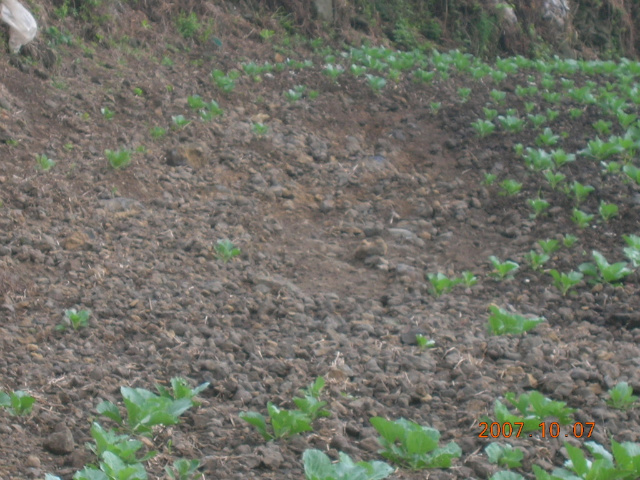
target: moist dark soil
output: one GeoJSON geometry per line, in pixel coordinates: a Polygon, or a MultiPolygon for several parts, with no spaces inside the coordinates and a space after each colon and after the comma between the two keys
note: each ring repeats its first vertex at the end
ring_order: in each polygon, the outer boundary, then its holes
{"type": "MultiPolygon", "coordinates": [[[[483,107],[524,111],[523,100],[514,93],[514,85],[526,85],[531,72],[515,73],[499,84],[454,73],[446,80],[422,85],[403,78],[375,94],[362,79],[344,73],[335,82],[321,72],[325,59],[306,45],[279,48],[279,38],[264,42],[243,16],[227,16],[219,44],[187,41],[161,21],[141,29],[142,12],[122,14],[138,26],[133,36],[109,43],[82,41],[82,22],[68,19],[58,26],[76,37],[75,43],[54,45],[44,33],[30,49],[32,55],[0,58],[0,201],[0,389],[27,391],[37,399],[33,412],[24,418],[0,411],[0,479],[41,478],[48,472],[65,479],[96,458],[84,447],[101,400],[122,404],[121,385],[153,389],[177,376],[212,385],[199,395],[202,405],[185,413],[181,424],[154,432],[148,446],[161,452],[148,465],[150,478],[162,478],[164,466],[177,458],[200,458],[205,479],[303,479],[302,452],[311,447],[335,457],[340,450],[359,460],[382,460],[370,417],[404,418],[440,429],[443,443],[455,440],[464,452],[449,470],[397,471],[393,479],[485,479],[498,469],[483,452],[490,441],[507,441],[525,451],[524,466],[516,470],[531,479],[531,464],[550,469],[564,463],[563,442],[585,445],[565,426],[560,437],[480,438],[480,421],[507,392],[539,391],[576,409],[575,422],[596,422],[591,439],[609,448],[611,440],[640,442],[639,408],[620,411],[606,406],[607,390],[623,380],[640,391],[640,302],[637,271],[619,285],[582,283],[563,297],[547,273],[530,269],[524,257],[542,239],[577,235],[576,245],[556,251],[544,268],[573,271],[597,249],[611,262],[624,260],[622,234],[639,234],[640,192],[637,184],[602,175],[598,162],[581,158],[562,169],[569,179],[596,187],[581,209],[596,214],[601,200],[619,205],[619,216],[581,230],[570,220],[574,202],[515,156],[513,144],[534,145],[539,129],[513,135],[500,129],[480,140],[470,123],[484,117],[483,107]],[[293,409],[292,398],[321,375],[328,382],[323,394],[332,416],[314,422],[314,432],[268,443],[237,414],[250,410],[266,413],[267,402],[293,409]],[[256,80],[241,74],[233,91],[223,94],[209,76],[213,69],[242,71],[241,62],[284,62],[288,57],[313,60],[313,68],[277,70],[256,80]],[[489,305],[548,320],[524,335],[494,336],[486,329],[489,305]],[[468,270],[478,276],[478,284],[436,297],[430,291],[428,273],[455,275],[468,270]],[[217,101],[225,114],[205,123],[187,104],[188,95],[217,101]],[[67,308],[90,309],[89,327],[56,331],[67,308]],[[513,279],[502,281],[491,278],[490,255],[521,264],[513,279]],[[123,148],[134,152],[128,168],[111,169],[103,151],[123,148]],[[215,253],[220,239],[231,239],[242,254],[225,264],[215,253]],[[533,219],[527,200],[541,195],[553,205],[547,214],[533,219]],[[521,193],[502,197],[498,183],[508,177],[523,182],[521,193]],[[283,93],[299,84],[308,87],[300,101],[289,101],[283,93]],[[494,88],[507,92],[507,105],[495,107],[489,93],[494,88]],[[57,161],[49,172],[35,168],[38,154],[57,161]],[[415,341],[418,333],[435,342],[435,348],[423,349],[415,341]],[[469,86],[474,92],[464,104],[457,89],[469,86]],[[171,120],[179,114],[192,122],[180,129],[171,120]],[[495,185],[483,185],[485,172],[498,175],[495,185]],[[166,135],[153,139],[150,128],[165,127],[166,135]],[[265,134],[254,132],[255,122],[269,126],[265,134]]],[[[576,105],[537,100],[534,113],[557,108],[562,114],[550,125],[568,153],[582,149],[595,134],[591,125],[604,115],[590,106],[574,121],[566,113],[576,105]]],[[[604,85],[609,78],[575,78],[604,85]]]]}

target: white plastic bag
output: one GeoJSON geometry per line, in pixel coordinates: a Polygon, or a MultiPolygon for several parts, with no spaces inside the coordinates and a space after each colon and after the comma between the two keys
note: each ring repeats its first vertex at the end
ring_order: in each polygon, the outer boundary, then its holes
{"type": "Polygon", "coordinates": [[[13,53],[18,53],[21,47],[34,39],[37,32],[37,24],[31,13],[17,0],[2,0],[0,15],[0,19],[9,25],[10,31],[9,47],[13,53]]]}

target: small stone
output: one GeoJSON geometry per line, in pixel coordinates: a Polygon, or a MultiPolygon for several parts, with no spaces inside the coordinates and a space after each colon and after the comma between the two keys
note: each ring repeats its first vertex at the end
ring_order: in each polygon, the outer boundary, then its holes
{"type": "Polygon", "coordinates": [[[74,439],[71,430],[66,427],[62,427],[57,431],[48,436],[45,441],[44,444],[45,449],[54,454],[63,455],[71,453],[74,449],[74,439]]]}
{"type": "Polygon", "coordinates": [[[25,462],[25,465],[30,468],[40,468],[41,464],[40,458],[34,455],[28,455],[25,462]]]}
{"type": "Polygon", "coordinates": [[[74,251],[72,250],[77,250],[83,248],[88,241],[88,237],[85,233],[81,232],[73,232],[64,240],[62,244],[64,249],[74,251]]]}
{"type": "Polygon", "coordinates": [[[259,457],[262,464],[266,467],[274,470],[278,469],[284,460],[279,448],[276,444],[271,443],[257,448],[257,453],[259,457]]]}

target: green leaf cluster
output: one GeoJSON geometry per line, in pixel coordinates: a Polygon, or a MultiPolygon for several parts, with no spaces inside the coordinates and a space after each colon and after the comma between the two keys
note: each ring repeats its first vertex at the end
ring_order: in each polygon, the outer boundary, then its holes
{"type": "Polygon", "coordinates": [[[495,335],[501,335],[510,334],[519,335],[532,329],[542,322],[547,320],[543,317],[528,318],[518,314],[509,312],[492,304],[489,308],[490,312],[488,320],[488,324],[490,332],[495,335]]]}
{"type": "Polygon", "coordinates": [[[339,452],[340,461],[337,463],[332,463],[329,457],[319,450],[313,449],[308,449],[303,454],[303,459],[305,475],[307,480],[381,480],[388,477],[395,470],[390,466],[383,462],[378,461],[366,462],[362,461],[355,464],[347,454],[339,452]]]}
{"type": "Polygon", "coordinates": [[[498,422],[501,424],[506,422],[514,425],[517,423],[523,423],[523,432],[532,432],[540,429],[539,424],[549,417],[556,418],[561,425],[565,425],[571,423],[573,414],[577,410],[567,407],[565,402],[555,401],[548,398],[538,391],[530,391],[532,392],[522,394],[517,398],[514,392],[509,392],[505,394],[505,400],[515,407],[519,414],[513,414],[509,411],[508,407],[499,400],[496,400],[494,406],[494,413],[498,422]]]}

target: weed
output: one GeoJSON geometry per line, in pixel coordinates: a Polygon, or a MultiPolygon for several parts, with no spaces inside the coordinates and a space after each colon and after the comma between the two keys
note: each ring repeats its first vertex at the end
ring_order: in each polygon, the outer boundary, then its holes
{"type": "Polygon", "coordinates": [[[136,96],[140,97],[144,96],[144,91],[142,88],[138,87],[134,87],[132,91],[133,91],[134,96],[136,96]]]}
{"type": "Polygon", "coordinates": [[[621,410],[625,410],[631,407],[638,399],[638,397],[633,395],[633,388],[626,382],[619,382],[617,385],[608,391],[609,398],[606,403],[613,408],[621,410]]]}
{"type": "Polygon", "coordinates": [[[416,470],[426,468],[448,468],[453,458],[460,457],[462,452],[459,446],[453,441],[442,448],[438,447],[440,432],[436,429],[418,424],[402,418],[396,421],[390,421],[380,417],[374,417],[369,420],[380,436],[378,440],[382,448],[380,452],[382,456],[397,464],[416,470]]]}
{"type": "Polygon", "coordinates": [[[240,249],[235,246],[229,239],[221,239],[217,241],[215,246],[215,250],[217,258],[222,259],[225,264],[237,256],[241,253],[240,249]]]}
{"type": "Polygon", "coordinates": [[[431,113],[436,114],[438,113],[442,106],[442,102],[430,102],[429,108],[431,112],[431,113]]]}
{"type": "Polygon", "coordinates": [[[34,397],[23,391],[17,390],[19,391],[14,391],[8,394],[4,392],[0,391],[0,407],[6,408],[11,415],[15,415],[24,416],[30,414],[33,408],[35,401],[34,397]]]}
{"type": "Polygon", "coordinates": [[[108,149],[104,152],[110,166],[114,169],[120,169],[124,168],[130,164],[131,160],[131,154],[129,150],[123,149],[118,150],[114,151],[108,149]]]}
{"type": "Polygon", "coordinates": [[[493,185],[497,179],[497,176],[498,175],[486,172],[484,174],[483,184],[489,186],[493,185]]]}
{"type": "Polygon", "coordinates": [[[503,335],[507,334],[520,335],[534,328],[539,324],[547,320],[543,317],[528,318],[518,314],[508,312],[494,305],[489,306],[490,314],[488,320],[489,331],[494,335],[503,335]]]}
{"type": "Polygon", "coordinates": [[[388,477],[395,469],[384,462],[377,461],[367,462],[363,461],[354,463],[346,453],[339,452],[340,461],[337,463],[332,463],[329,457],[319,450],[313,449],[307,449],[303,454],[303,461],[306,480],[381,480],[388,477]]]}

